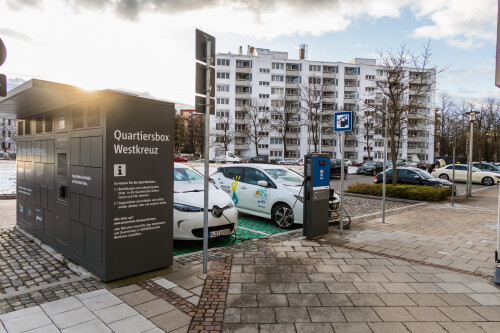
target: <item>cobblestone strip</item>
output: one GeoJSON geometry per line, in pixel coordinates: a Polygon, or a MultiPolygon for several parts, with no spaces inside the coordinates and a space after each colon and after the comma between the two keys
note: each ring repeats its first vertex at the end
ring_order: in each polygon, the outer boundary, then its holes
{"type": "Polygon", "coordinates": [[[0,293],[5,294],[25,290],[28,292],[29,287],[42,286],[48,286],[52,283],[76,278],[79,276],[73,272],[65,265],[60,262],[31,240],[14,228],[0,232],[0,293]]]}
{"type": "Polygon", "coordinates": [[[416,264],[437,268],[443,269],[459,273],[473,276],[480,277],[490,280],[491,279],[491,275],[484,274],[447,266],[427,262],[408,258],[403,256],[394,255],[382,252],[369,250],[346,244],[341,241],[323,241],[319,240],[318,243],[334,246],[357,251],[385,257],[393,259],[403,260],[411,263],[416,264]]]}
{"type": "Polygon", "coordinates": [[[214,270],[208,273],[196,313],[193,318],[189,327],[188,333],[205,332],[209,332],[213,333],[218,332],[222,332],[222,326],[231,270],[232,260],[232,256],[228,256],[215,263],[217,266],[212,266],[214,270]]]}
{"type": "Polygon", "coordinates": [[[154,281],[150,280],[145,280],[138,283],[137,284],[141,287],[147,290],[156,296],[166,301],[188,315],[192,317],[194,316],[197,308],[195,305],[185,299],[155,283],[154,281]]]}
{"type": "Polygon", "coordinates": [[[76,295],[104,288],[104,286],[99,282],[91,278],[87,278],[79,281],[75,281],[68,283],[51,287],[49,286],[44,289],[29,292],[10,297],[7,297],[0,299],[0,313],[6,313],[34,306],[75,295],[76,295]]]}

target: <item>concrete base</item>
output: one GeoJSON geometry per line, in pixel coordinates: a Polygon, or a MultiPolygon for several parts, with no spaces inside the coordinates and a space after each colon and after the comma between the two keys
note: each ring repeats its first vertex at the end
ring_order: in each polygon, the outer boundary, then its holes
{"type": "Polygon", "coordinates": [[[495,270],[494,277],[494,281],[496,284],[500,284],[500,267],[496,267],[495,270]]]}

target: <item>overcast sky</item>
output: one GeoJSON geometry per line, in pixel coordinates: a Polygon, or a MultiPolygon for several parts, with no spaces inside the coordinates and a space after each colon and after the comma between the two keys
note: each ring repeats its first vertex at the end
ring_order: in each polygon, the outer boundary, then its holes
{"type": "Polygon", "coordinates": [[[0,0],[0,36],[7,47],[8,57],[0,72],[8,75],[10,89],[30,78],[36,78],[81,86],[90,89],[119,89],[190,104],[194,104],[194,40],[196,27],[217,37],[217,52],[236,52],[241,44],[246,52],[247,45],[281,51],[288,51],[290,59],[298,59],[298,46],[303,43],[308,45],[310,60],[346,62],[355,57],[376,57],[379,50],[396,49],[404,42],[413,51],[418,53],[430,37],[432,46],[432,65],[448,68],[438,79],[438,90],[449,92],[458,99],[500,96],[494,82],[496,38],[497,0],[236,0],[0,0]]]}

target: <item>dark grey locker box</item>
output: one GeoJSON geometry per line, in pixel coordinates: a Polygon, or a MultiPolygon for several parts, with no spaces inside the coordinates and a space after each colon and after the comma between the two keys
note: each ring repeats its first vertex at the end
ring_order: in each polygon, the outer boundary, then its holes
{"type": "MultiPolygon", "coordinates": [[[[31,80],[19,86],[13,99],[19,121],[18,149],[17,160],[18,169],[17,224],[70,259],[104,280],[113,280],[170,266],[173,262],[173,148],[175,108],[174,104],[110,91],[89,92],[70,86],[39,80],[31,80]],[[158,186],[158,191],[153,191],[146,197],[118,198],[119,186],[140,187],[147,185],[158,186]],[[117,208],[121,202],[138,200],[164,198],[163,204],[151,206],[124,205],[122,209],[117,208]],[[126,172],[116,176],[114,171],[117,166],[123,166],[126,172]],[[120,232],[123,224],[135,231],[129,234],[120,232]],[[142,221],[155,221],[158,228],[151,228],[142,221]],[[149,149],[147,153],[140,149],[136,151],[136,147],[149,149]],[[119,132],[125,136],[117,138],[119,132]]],[[[4,99],[0,99],[0,111],[4,99]]]]}

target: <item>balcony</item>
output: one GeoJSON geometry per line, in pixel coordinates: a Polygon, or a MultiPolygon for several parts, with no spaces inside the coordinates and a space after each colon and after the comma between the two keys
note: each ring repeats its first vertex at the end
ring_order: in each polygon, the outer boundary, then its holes
{"type": "Polygon", "coordinates": [[[356,99],[351,97],[344,97],[344,103],[353,104],[357,103],[356,102],[356,99]]]}
{"type": "Polygon", "coordinates": [[[286,82],[285,84],[285,88],[288,89],[298,89],[299,87],[299,83],[291,82],[286,82]]]}
{"type": "Polygon", "coordinates": [[[336,98],[332,96],[324,96],[322,100],[325,103],[334,103],[336,102],[336,98]]]}
{"type": "Polygon", "coordinates": [[[250,99],[250,97],[251,97],[249,92],[237,92],[239,91],[235,92],[235,97],[238,99],[250,99]]]}
{"type": "Polygon", "coordinates": [[[346,74],[348,73],[344,74],[344,79],[349,79],[356,80],[358,79],[358,75],[356,74],[346,74]]]}
{"type": "Polygon", "coordinates": [[[250,67],[236,67],[236,74],[240,73],[247,74],[251,73],[252,68],[250,67]]]}
{"type": "Polygon", "coordinates": [[[246,87],[250,87],[252,82],[251,80],[239,79],[237,79],[237,82],[238,86],[246,87]]]}
{"type": "Polygon", "coordinates": [[[287,64],[286,67],[286,74],[289,75],[299,76],[300,74],[301,65],[299,64],[287,64]]]}
{"type": "Polygon", "coordinates": [[[335,92],[337,90],[337,86],[333,85],[334,84],[329,84],[325,83],[323,87],[323,90],[329,92],[335,92]]]}
{"type": "Polygon", "coordinates": [[[358,88],[357,86],[353,86],[347,85],[345,86],[344,87],[344,92],[357,92],[358,88]]]}
{"type": "Polygon", "coordinates": [[[248,150],[249,148],[249,144],[241,144],[235,143],[234,145],[234,149],[237,150],[248,150]]]}
{"type": "Polygon", "coordinates": [[[328,79],[326,78],[331,79],[333,79],[337,77],[337,73],[333,72],[325,71],[323,71],[323,78],[328,79]]]}

